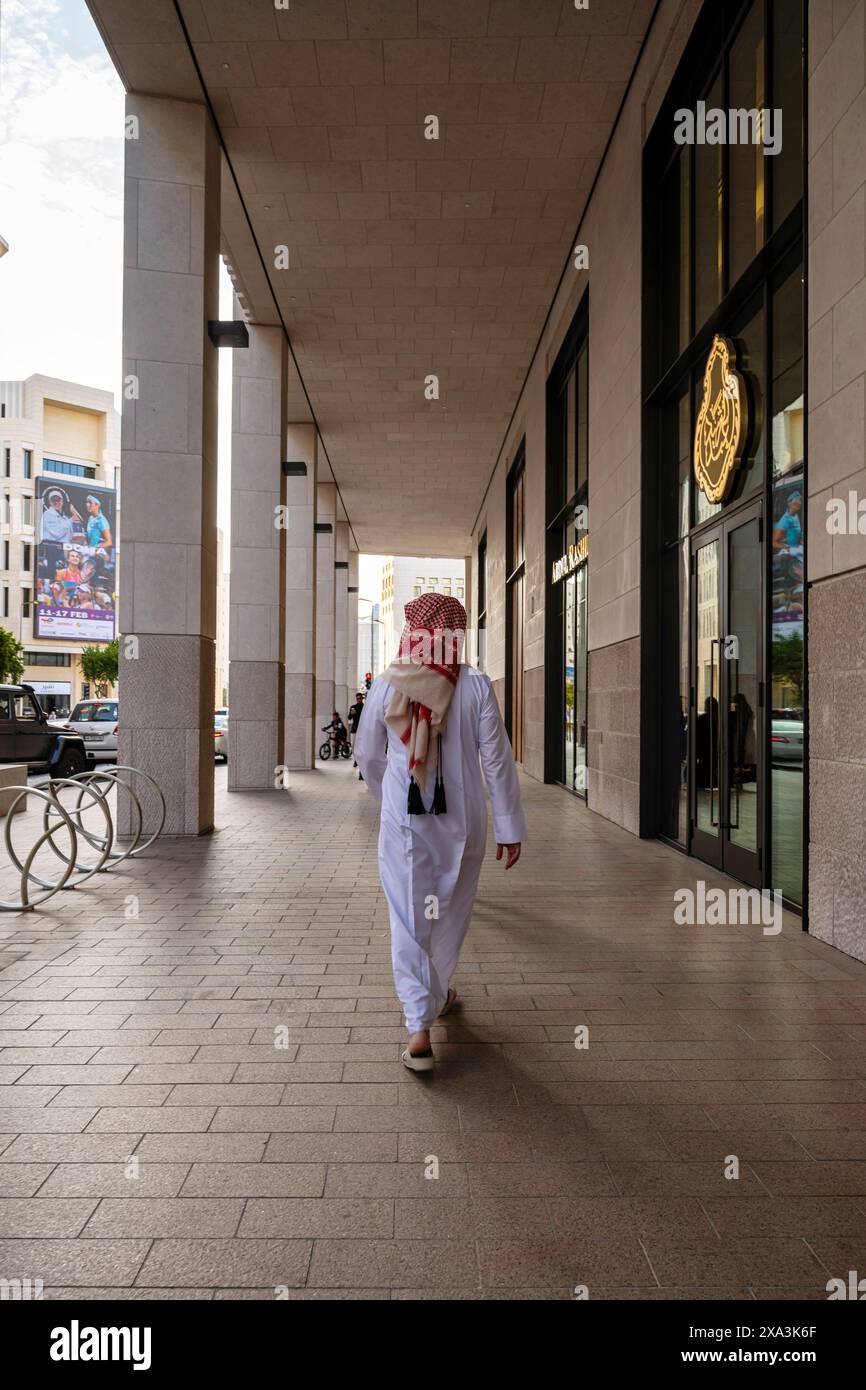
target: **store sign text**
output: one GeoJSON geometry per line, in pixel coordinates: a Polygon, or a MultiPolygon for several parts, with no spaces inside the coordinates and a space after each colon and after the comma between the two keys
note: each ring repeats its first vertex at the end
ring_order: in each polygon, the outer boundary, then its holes
{"type": "Polygon", "coordinates": [[[706,365],[703,382],[703,394],[695,430],[693,464],[696,482],[711,503],[724,501],[733,484],[735,473],[741,462],[748,429],[748,398],[743,377],[736,369],[736,350],[730,341],[718,335],[714,339],[706,365]]]}
{"type": "Polygon", "coordinates": [[[583,534],[576,543],[569,545],[567,552],[559,559],[554,562],[552,568],[552,583],[556,583],[565,577],[587,559],[589,538],[588,534],[583,534]]]}

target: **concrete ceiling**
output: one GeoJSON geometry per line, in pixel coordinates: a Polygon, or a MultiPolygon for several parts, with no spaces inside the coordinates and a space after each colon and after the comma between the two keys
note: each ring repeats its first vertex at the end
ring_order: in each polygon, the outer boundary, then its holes
{"type": "MultiPolygon", "coordinates": [[[[589,10],[577,10],[572,0],[290,0],[285,10],[261,0],[88,0],[128,90],[200,100],[202,76],[225,145],[223,247],[251,320],[273,324],[281,314],[360,548],[367,552],[461,555],[469,550],[470,532],[652,11],[654,0],[590,0],[589,10]],[[439,377],[439,401],[425,399],[425,379],[439,377]],[[276,269],[274,247],[289,249],[289,269],[276,269]],[[424,138],[428,116],[439,118],[439,139],[424,138]]],[[[304,394],[296,379],[291,390],[294,418],[307,418],[304,394]]]]}

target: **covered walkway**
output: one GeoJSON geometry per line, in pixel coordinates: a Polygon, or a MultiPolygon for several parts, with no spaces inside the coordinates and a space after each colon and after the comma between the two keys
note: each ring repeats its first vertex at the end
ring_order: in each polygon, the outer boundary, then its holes
{"type": "Polygon", "coordinates": [[[458,979],[462,1005],[433,1035],[440,1067],[432,1078],[409,1075],[398,1062],[403,1033],[389,973],[387,917],[377,878],[375,809],[348,764],[293,775],[289,792],[227,795],[219,772],[215,835],[158,844],[145,859],[31,915],[0,921],[4,967],[0,976],[0,1277],[42,1278],[46,1297],[191,1298],[571,1298],[580,1287],[592,1298],[827,1298],[826,1281],[862,1267],[866,1236],[866,968],[803,933],[793,917],[774,938],[755,926],[674,926],[674,891],[695,885],[699,864],[613,826],[558,789],[523,779],[532,841],[507,881],[490,853],[458,979]],[[588,1028],[588,1048],[574,1047],[578,1028],[588,1028]]]}

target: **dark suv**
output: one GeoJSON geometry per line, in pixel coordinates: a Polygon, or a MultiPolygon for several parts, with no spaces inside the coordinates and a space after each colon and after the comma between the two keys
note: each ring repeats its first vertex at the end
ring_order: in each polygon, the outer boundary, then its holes
{"type": "Polygon", "coordinates": [[[86,747],[82,736],[50,725],[33,689],[26,684],[16,685],[0,685],[0,763],[25,763],[30,770],[45,770],[53,777],[61,778],[73,776],[85,770],[88,765],[86,747]]]}

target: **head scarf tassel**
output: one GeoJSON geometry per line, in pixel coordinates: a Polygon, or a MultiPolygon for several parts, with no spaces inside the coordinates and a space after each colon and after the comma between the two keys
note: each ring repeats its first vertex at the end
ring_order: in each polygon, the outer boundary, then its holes
{"type": "Polygon", "coordinates": [[[408,792],[407,809],[407,813],[411,815],[424,815],[426,812],[418,783],[415,780],[414,776],[411,776],[408,792]]]}
{"type": "Polygon", "coordinates": [[[432,807],[432,813],[436,815],[445,814],[447,810],[444,783],[441,771],[441,733],[438,737],[436,774],[432,807]]]}

